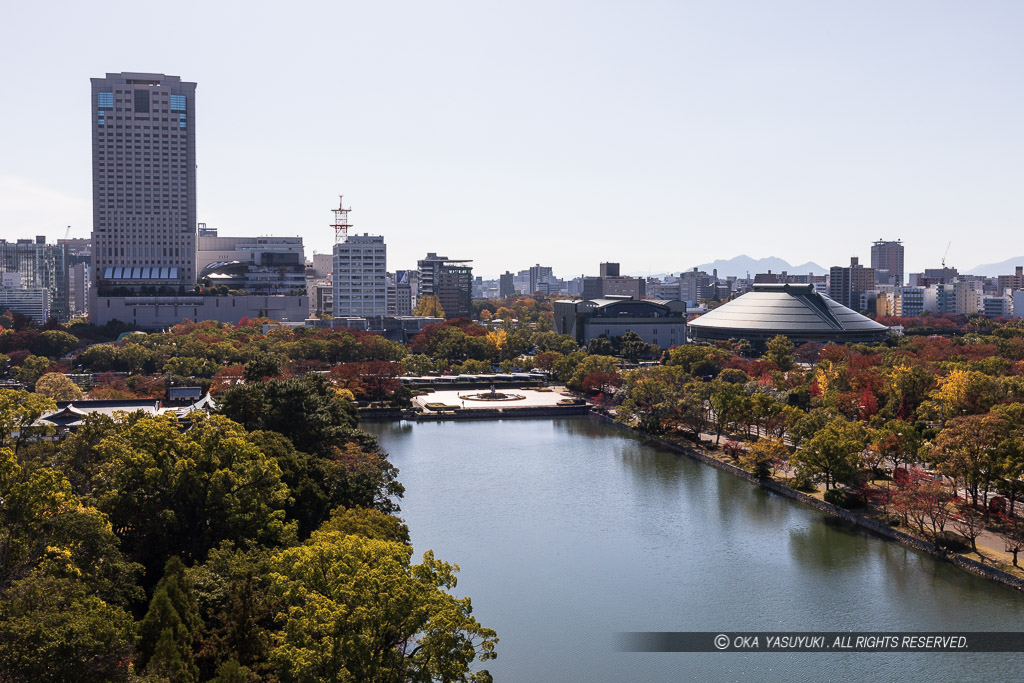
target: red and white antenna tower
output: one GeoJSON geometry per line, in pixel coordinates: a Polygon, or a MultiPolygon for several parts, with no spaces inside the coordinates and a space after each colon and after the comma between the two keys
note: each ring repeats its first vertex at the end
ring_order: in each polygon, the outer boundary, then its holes
{"type": "Polygon", "coordinates": [[[347,209],[343,207],[343,196],[339,194],[339,205],[337,209],[333,209],[334,217],[334,223],[330,226],[334,229],[335,235],[335,244],[340,243],[346,240],[348,235],[348,230],[352,227],[348,215],[351,209],[347,209]]]}

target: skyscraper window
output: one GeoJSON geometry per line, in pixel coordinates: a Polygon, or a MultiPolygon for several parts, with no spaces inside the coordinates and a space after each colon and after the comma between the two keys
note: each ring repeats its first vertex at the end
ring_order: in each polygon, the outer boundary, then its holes
{"type": "MultiPolygon", "coordinates": [[[[121,276],[105,274],[142,262],[131,259],[151,259],[147,264],[168,268],[167,273],[144,285],[189,285],[195,283],[194,252],[196,247],[194,174],[195,170],[193,125],[179,131],[174,136],[181,144],[175,146],[176,158],[172,161],[160,153],[159,135],[150,132],[160,126],[128,124],[114,136],[99,127],[93,135],[94,197],[93,243],[98,257],[94,272],[96,293],[139,286],[139,282],[126,283],[121,276]],[[163,245],[173,248],[183,267],[170,274],[171,250],[163,245]],[[103,164],[106,158],[112,162],[117,158],[119,168],[103,164]],[[118,194],[112,193],[116,182],[118,194]]],[[[149,114],[162,103],[165,88],[183,111],[188,98],[194,96],[195,84],[182,82],[178,77],[159,74],[134,74],[108,73],[105,78],[92,78],[92,99],[96,103],[95,120],[104,124],[105,110],[114,109],[116,87],[136,85],[137,89],[123,89],[124,104],[133,108],[140,123],[150,122],[149,114]],[[150,90],[146,85],[159,85],[160,92],[150,90]]]]}
{"type": "Polygon", "coordinates": [[[149,91],[140,89],[134,92],[134,107],[136,113],[149,113],[149,91]]]}

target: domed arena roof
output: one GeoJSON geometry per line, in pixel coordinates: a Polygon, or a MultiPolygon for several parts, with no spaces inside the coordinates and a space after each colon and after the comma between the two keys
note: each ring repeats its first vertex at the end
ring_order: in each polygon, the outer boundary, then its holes
{"type": "Polygon", "coordinates": [[[755,341],[764,341],[778,335],[784,335],[794,342],[867,342],[884,341],[888,334],[888,328],[816,292],[812,284],[754,284],[753,290],[695,319],[688,324],[690,336],[695,341],[725,340],[734,338],[755,341]]]}

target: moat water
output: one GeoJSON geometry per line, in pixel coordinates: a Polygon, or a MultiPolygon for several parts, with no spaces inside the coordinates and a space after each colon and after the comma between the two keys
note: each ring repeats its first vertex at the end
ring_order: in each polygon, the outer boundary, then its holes
{"type": "Polygon", "coordinates": [[[376,435],[396,466],[406,490],[401,515],[409,524],[417,558],[426,550],[461,567],[456,594],[471,596],[476,618],[499,634],[498,658],[486,664],[496,681],[861,680],[1021,680],[1024,654],[790,653],[627,653],[616,651],[617,631],[1024,631],[1024,594],[967,573],[930,556],[877,537],[688,458],[645,444],[623,430],[582,418],[424,423],[364,423],[361,427],[376,435]]]}

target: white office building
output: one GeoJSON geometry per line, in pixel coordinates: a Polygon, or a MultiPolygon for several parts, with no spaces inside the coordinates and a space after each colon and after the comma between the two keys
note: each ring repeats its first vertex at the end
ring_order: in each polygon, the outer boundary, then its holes
{"type": "Polygon", "coordinates": [[[365,235],[348,235],[345,241],[334,245],[333,286],[334,317],[347,317],[384,316],[388,314],[387,297],[386,247],[382,236],[365,235]]]}

